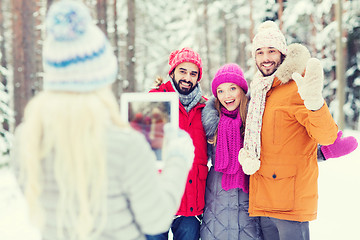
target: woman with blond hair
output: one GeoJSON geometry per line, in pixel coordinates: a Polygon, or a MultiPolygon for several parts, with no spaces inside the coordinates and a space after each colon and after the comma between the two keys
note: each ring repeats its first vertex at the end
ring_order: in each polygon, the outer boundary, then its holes
{"type": "Polygon", "coordinates": [[[249,217],[248,210],[249,188],[249,176],[244,173],[238,159],[239,150],[243,147],[243,140],[247,114],[247,107],[249,100],[247,95],[248,89],[248,85],[241,68],[236,64],[232,63],[228,63],[219,68],[214,77],[212,84],[212,92],[214,96],[208,100],[202,114],[202,120],[208,141],[208,154],[211,160],[211,167],[207,179],[205,193],[205,205],[203,219],[200,231],[201,240],[219,239],[250,240],[262,240],[262,235],[259,223],[257,218],[249,217]]]}
{"type": "Polygon", "coordinates": [[[184,131],[166,128],[168,136],[163,156],[165,163],[161,176],[156,169],[156,158],[144,136],[137,132],[121,121],[117,102],[110,85],[115,81],[117,73],[117,62],[107,38],[92,22],[88,9],[79,1],[61,0],[51,6],[46,20],[47,34],[43,49],[44,79],[44,90],[35,96],[26,107],[23,121],[16,130],[13,154],[13,163],[28,202],[32,221],[41,228],[44,240],[74,239],[78,240],[103,239],[145,239],[145,234],[157,234],[169,228],[182,196],[191,162],[185,159],[193,159],[194,149],[190,138],[184,131]]]}

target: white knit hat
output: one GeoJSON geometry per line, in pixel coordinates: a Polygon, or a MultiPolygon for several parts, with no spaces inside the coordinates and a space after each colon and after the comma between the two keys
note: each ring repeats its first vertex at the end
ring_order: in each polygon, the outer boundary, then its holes
{"type": "Polygon", "coordinates": [[[46,19],[47,37],[44,42],[43,51],[44,83],[43,89],[50,90],[80,92],[92,91],[105,86],[114,82],[118,71],[117,61],[110,44],[103,32],[93,23],[88,9],[81,1],[67,0],[62,0],[53,4],[50,8],[46,19]]]}
{"type": "Polygon", "coordinates": [[[257,33],[253,39],[252,50],[253,57],[255,57],[255,53],[257,49],[264,47],[273,47],[280,51],[282,54],[286,55],[287,53],[287,46],[286,41],[284,36],[276,24],[272,21],[264,21],[258,28],[258,29],[257,33]]]}

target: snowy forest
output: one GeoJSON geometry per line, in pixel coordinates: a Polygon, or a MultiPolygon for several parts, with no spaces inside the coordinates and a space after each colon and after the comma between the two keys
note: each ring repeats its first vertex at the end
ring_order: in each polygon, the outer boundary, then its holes
{"type": "MultiPolygon", "coordinates": [[[[256,67],[251,56],[251,41],[259,24],[266,20],[273,20],[277,22],[287,39],[287,43],[301,43],[308,47],[312,56],[321,59],[325,73],[324,97],[340,129],[360,130],[360,0],[206,0],[83,0],[89,7],[97,24],[109,38],[118,57],[119,73],[113,89],[119,99],[122,92],[147,91],[151,88],[156,77],[161,76],[167,78],[169,54],[174,50],[184,47],[190,47],[199,52],[203,62],[204,70],[201,86],[204,95],[209,97],[211,80],[217,69],[225,63],[234,62],[238,64],[244,69],[246,77],[250,82],[256,67]]],[[[56,0],[0,0],[0,108],[1,112],[0,149],[4,157],[1,162],[6,162],[14,129],[21,120],[25,104],[42,88],[42,42],[46,33],[43,22],[50,4],[56,0]]]]}

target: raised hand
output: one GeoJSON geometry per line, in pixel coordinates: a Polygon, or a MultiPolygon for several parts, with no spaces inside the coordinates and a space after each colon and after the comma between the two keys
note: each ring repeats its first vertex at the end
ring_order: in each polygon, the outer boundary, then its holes
{"type": "Polygon", "coordinates": [[[296,82],[300,96],[304,101],[304,104],[307,109],[315,111],[320,109],[323,106],[324,102],[322,95],[324,76],[323,69],[320,60],[314,58],[310,58],[307,63],[306,70],[303,78],[299,73],[293,73],[292,76],[293,80],[296,82]]]}

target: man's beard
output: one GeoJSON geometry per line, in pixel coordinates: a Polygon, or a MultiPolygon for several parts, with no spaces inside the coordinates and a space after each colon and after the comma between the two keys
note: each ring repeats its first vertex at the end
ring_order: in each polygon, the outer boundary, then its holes
{"type": "MultiPolygon", "coordinates": [[[[271,63],[274,63],[274,68],[271,69],[271,71],[265,71],[267,70],[263,71],[259,66],[260,65],[256,64],[258,69],[262,74],[265,77],[270,76],[275,72],[276,72],[279,66],[281,65],[282,61],[277,62],[279,63],[273,62],[271,63]]],[[[261,64],[263,64],[262,62],[261,64]]]]}
{"type": "Polygon", "coordinates": [[[173,79],[172,79],[175,86],[178,92],[183,95],[187,95],[189,94],[196,88],[197,84],[194,85],[190,82],[183,80],[179,80],[177,83],[174,79],[175,77],[175,75],[173,79]],[[180,86],[181,82],[182,82],[186,83],[190,85],[190,88],[186,89],[184,89],[180,88],[180,86]]]}
{"type": "MultiPolygon", "coordinates": [[[[277,62],[271,61],[273,62],[265,62],[266,63],[274,63],[274,68],[270,70],[272,70],[273,71],[265,72],[261,69],[257,63],[256,64],[256,65],[258,69],[262,74],[265,78],[266,77],[270,76],[275,73],[281,64],[282,64],[286,57],[285,55],[281,54],[281,56],[280,61],[276,63],[277,62]]],[[[265,63],[263,62],[260,64],[264,64],[265,63]]]]}

